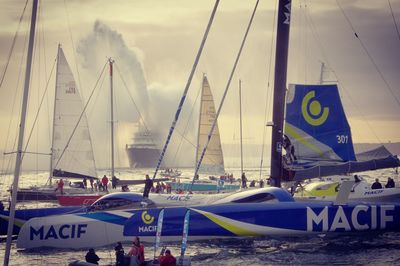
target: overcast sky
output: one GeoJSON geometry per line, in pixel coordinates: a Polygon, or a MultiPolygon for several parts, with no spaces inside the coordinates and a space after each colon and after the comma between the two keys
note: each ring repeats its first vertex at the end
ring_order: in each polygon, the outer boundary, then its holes
{"type": "MultiPolygon", "coordinates": [[[[54,88],[54,77],[49,78],[57,50],[57,44],[61,43],[83,97],[87,99],[108,57],[114,58],[117,66],[128,87],[127,92],[118,74],[115,78],[115,87],[121,90],[117,98],[119,160],[121,165],[127,165],[123,148],[132,135],[132,122],[137,121],[138,115],[131,100],[131,96],[149,125],[160,134],[160,143],[164,142],[167,129],[171,123],[215,1],[156,0],[138,1],[109,0],[71,1],[49,0],[41,1],[36,37],[35,56],[27,127],[29,131],[47,80],[50,88],[54,88]]],[[[394,20],[400,26],[400,0],[390,0],[392,14],[387,0],[309,0],[305,1],[293,1],[288,72],[288,83],[318,83],[320,74],[320,65],[323,61],[332,71],[330,78],[338,80],[343,104],[351,126],[354,142],[400,142],[400,40],[394,20]],[[359,37],[354,37],[354,29],[359,37]]],[[[252,158],[260,158],[263,139],[265,102],[271,118],[270,96],[273,85],[273,64],[274,44],[271,55],[271,44],[275,38],[273,26],[276,1],[261,0],[246,44],[219,120],[219,126],[226,157],[237,156],[239,148],[232,148],[238,141],[238,78],[242,79],[244,139],[245,144],[258,144],[259,149],[248,151],[252,158]]],[[[221,1],[185,105],[178,131],[183,132],[188,122],[190,129],[186,137],[194,143],[197,119],[191,112],[194,106],[200,86],[202,74],[206,72],[217,106],[220,100],[246,27],[256,1],[229,0],[221,1]]],[[[12,148],[19,118],[23,73],[26,40],[31,10],[31,1],[29,1],[0,94],[0,149],[8,151],[12,148]]],[[[90,107],[88,115],[97,157],[101,157],[99,165],[107,165],[107,160],[102,157],[107,150],[108,101],[106,91],[108,84],[106,80],[90,107]]],[[[18,0],[1,0],[0,7],[0,72],[2,77],[9,51],[25,2],[18,0]]],[[[54,92],[49,89],[48,101],[43,108],[39,124],[40,130],[33,135],[31,149],[43,152],[48,150],[50,131],[49,126],[54,92]]],[[[187,144],[186,152],[194,155],[194,148],[187,144]]],[[[176,148],[181,138],[175,133],[174,144],[176,148]]],[[[265,141],[270,144],[270,134],[265,141]]]]}

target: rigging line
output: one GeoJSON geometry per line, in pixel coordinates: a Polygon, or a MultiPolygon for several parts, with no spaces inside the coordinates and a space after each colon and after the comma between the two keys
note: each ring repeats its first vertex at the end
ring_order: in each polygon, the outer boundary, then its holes
{"type": "MultiPolygon", "coordinates": [[[[367,125],[370,131],[381,144],[383,143],[378,136],[373,128],[370,124],[361,110],[355,102],[349,92],[340,80],[337,74],[331,66],[330,68],[337,81],[339,85],[343,90],[346,94],[346,95],[360,114],[363,119],[363,120],[367,125]]],[[[323,46],[316,27],[310,14],[306,13],[310,27],[312,33],[318,45],[325,62],[330,66],[331,65],[327,56],[325,50],[323,46]]]]}
{"type": "Polygon", "coordinates": [[[269,55],[268,74],[266,92],[265,108],[264,113],[263,135],[262,144],[261,154],[260,171],[260,178],[259,176],[260,180],[262,175],[263,160],[265,143],[267,130],[266,124],[267,122],[267,118],[270,114],[270,110],[268,108],[268,103],[270,102],[271,98],[270,82],[271,78],[271,71],[272,59],[273,49],[275,30],[276,20],[276,16],[277,10],[276,5],[278,1],[275,1],[274,13],[273,18],[273,29],[271,33],[270,53],[269,55]]]}
{"type": "Polygon", "coordinates": [[[368,51],[366,47],[362,41],[359,37],[355,29],[339,3],[338,0],[336,0],[336,2],[343,15],[350,26],[356,38],[359,40],[360,44],[364,51],[367,55],[378,73],[385,84],[387,89],[389,89],[389,91],[397,103],[400,108],[400,101],[396,95],[388,82],[383,75],[383,74],[372,57],[368,51]]]}
{"type": "Polygon", "coordinates": [[[196,96],[195,100],[193,104],[193,108],[192,108],[188,118],[184,129],[183,134],[179,134],[181,133],[177,130],[178,134],[182,135],[180,136],[182,137],[174,156],[172,163],[174,163],[178,154],[179,152],[184,139],[185,140],[194,147],[196,147],[196,144],[192,143],[185,137],[187,130],[189,126],[189,121],[190,123],[193,114],[194,108],[196,104],[201,91],[202,91],[202,86],[200,86],[196,96]]]}
{"type": "MultiPolygon", "coordinates": [[[[146,132],[150,132],[149,128],[146,124],[144,119],[140,111],[138,106],[133,98],[125,81],[123,77],[122,76],[121,72],[119,69],[118,65],[114,62],[115,68],[116,69],[119,76],[120,77],[123,84],[131,100],[132,101],[141,121],[143,121],[143,124],[145,128],[146,132]]],[[[157,144],[155,143],[154,143],[152,137],[151,140],[153,143],[153,144],[157,144]]]]}
{"type": "Polygon", "coordinates": [[[189,89],[194,74],[196,69],[203,50],[203,48],[206,42],[208,34],[212,25],[217,8],[219,4],[219,0],[216,0],[207,26],[197,54],[189,76],[182,96],[177,110],[173,121],[170,129],[165,143],[159,159],[152,179],[154,180],[156,176],[163,159],[165,153],[179,117],[181,111],[189,89]]]}
{"type": "Polygon", "coordinates": [[[57,61],[57,59],[55,59],[52,67],[50,75],[46,83],[45,91],[44,92],[41,98],[41,100],[39,104],[38,110],[35,117],[28,137],[26,143],[25,147],[23,150],[24,154],[22,156],[21,162],[23,161],[24,155],[25,154],[31,139],[36,123],[38,119],[41,108],[46,95],[47,95],[48,86],[57,61]]]}
{"type": "Polygon", "coordinates": [[[220,113],[225,99],[229,88],[239,60],[244,46],[255,15],[258,6],[259,0],[257,0],[254,8],[249,22],[241,44],[232,69],[223,95],[217,111],[210,132],[209,132],[207,141],[203,149],[202,153],[196,166],[195,172],[190,186],[189,190],[190,192],[192,188],[195,180],[195,178],[197,175],[203,159],[207,148],[210,142],[211,138],[213,132],[220,113]]]}
{"type": "MultiPolygon", "coordinates": [[[[46,79],[48,73],[47,70],[46,54],[45,37],[45,32],[44,27],[45,29],[44,22],[45,20],[41,19],[43,18],[43,10],[42,5],[39,5],[39,15],[38,19],[40,20],[39,27],[40,33],[39,40],[40,40],[42,49],[44,61],[44,74],[46,79]],[[42,39],[41,40],[40,39],[40,35],[42,39]]],[[[47,118],[48,118],[48,122],[47,125],[52,125],[51,124],[51,119],[50,115],[51,113],[49,109],[49,98],[48,100],[49,95],[47,94],[46,102],[47,114],[49,114],[47,118]]],[[[48,139],[51,139],[51,132],[50,126],[49,126],[48,134],[48,139]]]]}
{"type": "Polygon", "coordinates": [[[395,19],[392,8],[390,1],[391,0],[388,0],[388,2],[390,10],[392,17],[395,27],[397,34],[397,35],[400,41],[400,35],[396,20],[395,19]]]}
{"type": "MultiPolygon", "coordinates": [[[[23,54],[21,56],[21,60],[20,58],[18,77],[16,87],[14,91],[15,92],[13,96],[13,104],[11,109],[11,113],[14,113],[16,102],[18,90],[21,80],[21,78],[23,67],[22,68],[23,62],[25,57],[24,56],[27,52],[27,47],[26,49],[27,43],[28,33],[29,29],[27,29],[26,32],[24,40],[23,54]]],[[[11,116],[10,116],[8,129],[7,131],[7,135],[4,146],[4,151],[6,148],[7,144],[10,137],[10,133],[12,124],[13,117],[11,116]]],[[[17,142],[18,134],[15,134],[14,141],[11,150],[15,150],[15,149],[17,142]]],[[[11,156],[8,161],[8,165],[6,169],[11,169],[12,160],[11,156]]],[[[18,124],[17,123],[15,132],[18,132],[18,124]]],[[[3,168],[4,164],[2,164],[2,169],[3,169],[5,168],[3,168]]]]}
{"type": "Polygon", "coordinates": [[[79,86],[80,89],[81,87],[81,93],[83,93],[83,89],[81,85],[81,81],[79,72],[78,68],[77,59],[75,51],[75,47],[74,42],[70,25],[70,21],[68,11],[67,5],[65,0],[63,0],[67,19],[67,23],[68,27],[69,35],[72,45],[73,50],[73,54],[75,63],[75,66],[77,74],[79,86]]]}
{"type": "Polygon", "coordinates": [[[0,83],[0,87],[1,89],[4,79],[4,78],[8,69],[8,68],[11,58],[15,45],[18,34],[23,17],[25,12],[28,1],[29,0],[27,0],[24,7],[21,15],[19,21],[16,32],[15,33],[12,42],[9,52],[4,70],[2,74],[1,80],[0,83]]]}
{"type": "Polygon", "coordinates": [[[86,103],[78,120],[73,130],[71,135],[68,140],[65,146],[56,163],[54,166],[54,168],[56,168],[62,157],[68,147],[69,143],[70,143],[73,136],[83,116],[84,115],[90,101],[101,78],[101,77],[104,73],[105,69],[108,64],[108,60],[107,60],[102,69],[101,73],[96,82],[86,103]]]}
{"type": "MultiPolygon", "coordinates": [[[[114,63],[115,68],[124,86],[127,91],[130,98],[133,103],[136,110],[141,120],[142,121],[146,131],[149,132],[150,132],[149,128],[146,123],[139,109],[139,108],[133,98],[125,81],[117,64],[118,63],[114,63]]],[[[186,128],[183,134],[177,130],[177,132],[182,138],[182,140],[185,140],[194,147],[197,146],[190,141],[190,140],[185,137],[186,132],[186,128]]],[[[152,143],[156,145],[157,144],[152,137],[151,139],[152,143]]],[[[189,119],[188,122],[190,122],[189,119]]]]}

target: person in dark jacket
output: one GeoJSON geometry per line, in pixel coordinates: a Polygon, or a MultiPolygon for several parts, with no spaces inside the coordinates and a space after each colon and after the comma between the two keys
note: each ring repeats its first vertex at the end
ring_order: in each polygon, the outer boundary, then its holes
{"type": "Polygon", "coordinates": [[[90,248],[85,257],[86,261],[86,262],[94,264],[98,264],[98,262],[100,259],[95,252],[93,248],[90,248]]]}
{"type": "Polygon", "coordinates": [[[151,189],[153,186],[153,182],[149,177],[149,175],[146,175],[145,184],[143,195],[144,198],[148,198],[149,197],[149,193],[151,189]]]}
{"type": "Polygon", "coordinates": [[[393,188],[395,187],[395,183],[393,178],[389,177],[386,186],[385,184],[385,188],[393,188]]]}
{"type": "Polygon", "coordinates": [[[116,266],[123,266],[124,264],[124,250],[122,245],[121,242],[118,242],[114,249],[115,249],[116,261],[116,266]]]}
{"type": "Polygon", "coordinates": [[[242,188],[247,188],[247,179],[244,172],[243,172],[241,176],[242,188]]]}
{"type": "Polygon", "coordinates": [[[382,189],[382,187],[381,183],[380,183],[378,178],[376,178],[375,182],[372,184],[371,189],[382,189]]]}
{"type": "Polygon", "coordinates": [[[119,179],[115,176],[113,176],[111,181],[112,185],[112,188],[115,189],[117,188],[117,186],[119,179]]]}

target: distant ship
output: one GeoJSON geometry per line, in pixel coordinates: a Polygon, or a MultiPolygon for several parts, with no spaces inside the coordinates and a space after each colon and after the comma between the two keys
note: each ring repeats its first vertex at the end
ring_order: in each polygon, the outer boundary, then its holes
{"type": "Polygon", "coordinates": [[[138,123],[138,131],[134,135],[132,144],[126,144],[126,151],[128,156],[130,168],[155,168],[157,164],[161,152],[160,150],[155,143],[155,142],[150,131],[142,126],[141,127],[141,123],[138,123]]]}

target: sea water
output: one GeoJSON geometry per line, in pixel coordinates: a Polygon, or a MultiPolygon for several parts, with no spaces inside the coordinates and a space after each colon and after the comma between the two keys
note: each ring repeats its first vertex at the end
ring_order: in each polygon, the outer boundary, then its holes
{"type": "MultiPolygon", "coordinates": [[[[192,265],[322,265],[400,265],[400,232],[387,232],[383,233],[366,233],[331,235],[323,235],[278,238],[262,237],[264,238],[246,239],[214,240],[188,243],[186,254],[191,257],[192,265]]],[[[84,260],[87,249],[72,250],[45,248],[41,248],[30,250],[17,250],[15,241],[13,241],[10,261],[10,265],[66,265],[73,260],[84,260]]],[[[377,177],[384,184],[389,176],[394,178],[397,185],[400,185],[400,179],[393,169],[362,173],[361,176],[371,182],[377,177]]],[[[30,173],[22,173],[21,182],[25,187],[44,184],[47,179],[47,173],[43,172],[30,173]]],[[[96,248],[96,252],[101,259],[99,265],[110,265],[115,264],[115,255],[113,245],[100,248],[96,248]]],[[[122,179],[144,179],[145,174],[152,174],[151,170],[139,170],[141,171],[125,170],[117,171],[117,176],[122,179]]],[[[4,201],[7,196],[7,190],[9,186],[7,182],[8,177],[4,177],[0,185],[1,191],[0,196],[4,201]]],[[[248,180],[259,180],[259,170],[245,170],[248,180]]],[[[145,244],[145,255],[147,260],[153,258],[154,250],[152,245],[145,244]]],[[[167,246],[175,256],[180,254],[180,244],[168,244],[167,246]]],[[[4,256],[5,241],[1,241],[0,246],[0,263],[2,263],[4,256]]],[[[25,204],[19,207],[39,207],[50,205],[43,203],[25,204]]],[[[193,172],[189,170],[183,170],[182,178],[192,178],[193,172]]],[[[235,177],[239,177],[241,172],[237,169],[231,170],[235,177]]],[[[129,252],[129,244],[124,244],[125,252],[129,252]]],[[[135,190],[140,190],[141,186],[136,186],[135,190]]]]}

